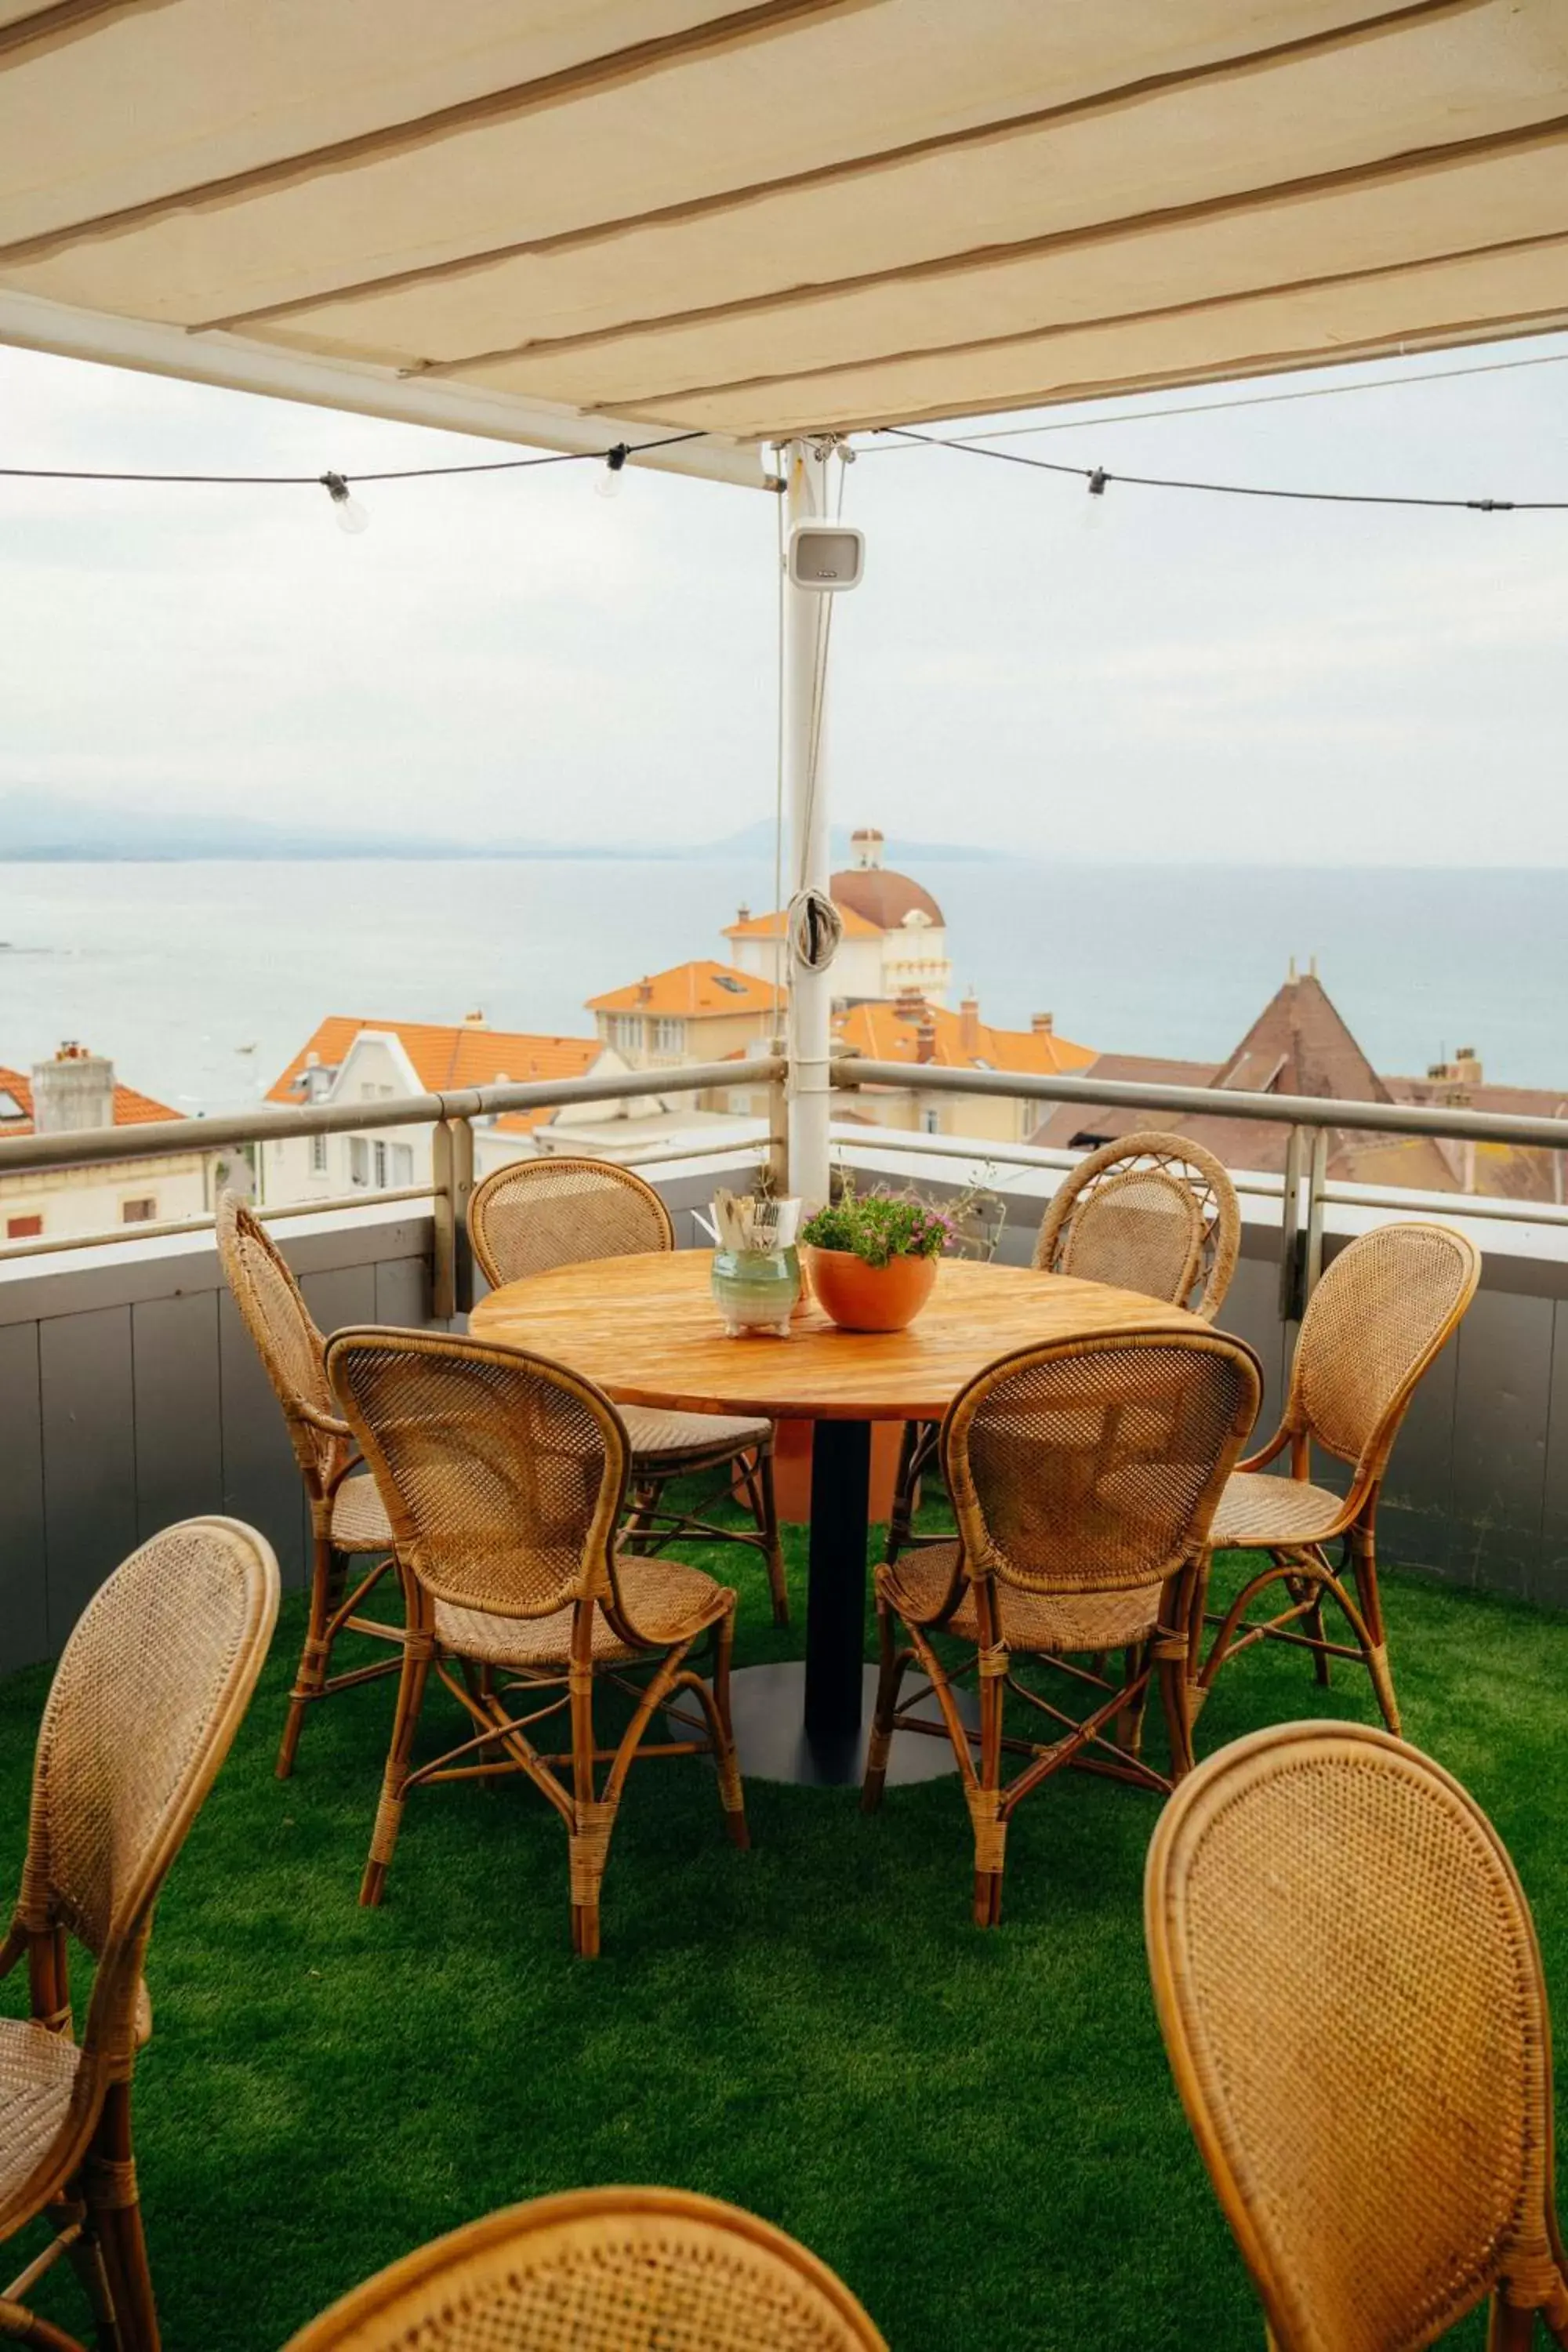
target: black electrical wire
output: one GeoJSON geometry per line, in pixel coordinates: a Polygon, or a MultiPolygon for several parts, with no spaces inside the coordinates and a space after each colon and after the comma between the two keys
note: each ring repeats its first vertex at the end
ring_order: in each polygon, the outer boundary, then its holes
{"type": "MultiPolygon", "coordinates": [[[[337,473],[336,478],[350,485],[514,470],[566,463],[613,463],[619,452],[619,466],[640,454],[706,437],[702,431],[689,431],[638,445],[617,444],[606,451],[552,452],[512,460],[484,461],[350,474],[337,473]]],[[[88,469],[43,468],[0,466],[0,478],[208,486],[327,486],[326,475],[243,475],[102,471],[88,469]]]]}
{"type": "Polygon", "coordinates": [[[1568,501],[1424,497],[1412,495],[1297,489],[1177,478],[1151,477],[1045,459],[984,446],[974,441],[947,438],[889,425],[879,430],[891,437],[1080,479],[1098,496],[1111,483],[1237,497],[1353,505],[1488,511],[1568,511],[1568,501]]]}

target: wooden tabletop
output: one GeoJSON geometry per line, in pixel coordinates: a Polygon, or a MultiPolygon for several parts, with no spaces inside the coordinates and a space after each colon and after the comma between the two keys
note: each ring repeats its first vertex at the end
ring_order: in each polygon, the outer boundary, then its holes
{"type": "Polygon", "coordinates": [[[904,1332],[874,1334],[840,1331],[815,1304],[792,1323],[790,1338],[725,1336],[710,1293],[710,1252],[681,1251],[590,1261],[503,1286],[481,1300],[469,1318],[473,1336],[531,1349],[585,1374],[616,1401],[675,1410],[804,1419],[940,1420],[952,1398],[973,1374],[1009,1349],[1035,1342],[1133,1330],[1208,1330],[1194,1316],[1131,1292],[1029,1269],[958,1260],[942,1261],[932,1295],[916,1322],[904,1332]]]}

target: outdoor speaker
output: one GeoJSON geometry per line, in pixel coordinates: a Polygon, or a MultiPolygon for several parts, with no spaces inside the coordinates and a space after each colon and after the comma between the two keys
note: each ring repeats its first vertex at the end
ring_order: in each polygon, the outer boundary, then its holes
{"type": "Polygon", "coordinates": [[[826,592],[853,588],[860,583],[864,564],[864,534],[858,527],[808,519],[794,524],[788,537],[787,573],[792,583],[802,588],[826,592]]]}

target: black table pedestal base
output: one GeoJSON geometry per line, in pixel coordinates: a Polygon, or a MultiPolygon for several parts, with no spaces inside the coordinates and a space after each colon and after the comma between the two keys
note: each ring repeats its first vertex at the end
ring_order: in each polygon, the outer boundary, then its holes
{"type": "MultiPolygon", "coordinates": [[[[863,1670],[861,1720],[858,1729],[839,1738],[813,1740],[804,1727],[805,1666],[799,1663],[779,1663],[740,1670],[731,1675],[731,1706],[742,1776],[820,1787],[858,1786],[863,1779],[867,1746],[874,1717],[878,1668],[868,1664],[863,1670]]],[[[941,1738],[902,1730],[893,1737],[887,1775],[889,1786],[923,1780],[957,1771],[952,1743],[944,1729],[941,1738]]],[[[922,1687],[922,1678],[911,1667],[900,1686],[900,1705],[922,1687]]],[[[966,1693],[958,1694],[960,1711],[966,1721],[978,1722],[978,1711],[966,1693]]],[[[940,1708],[931,1694],[918,1710],[941,1726],[940,1708]]]]}

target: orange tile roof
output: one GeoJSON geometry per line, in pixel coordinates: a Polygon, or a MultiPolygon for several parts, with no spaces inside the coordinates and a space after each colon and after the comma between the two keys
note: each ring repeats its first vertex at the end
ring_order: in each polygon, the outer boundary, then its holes
{"type": "Polygon", "coordinates": [[[1084,1069],[1095,1057],[1092,1050],[1052,1032],[1004,1030],[977,1020],[972,1049],[965,1046],[963,1015],[948,1009],[903,1000],[877,1000],[854,1005],[837,1026],[836,1034],[844,1045],[871,1059],[919,1065],[919,1029],[928,1022],[935,1034],[928,1066],[947,1068],[981,1068],[1030,1075],[1050,1075],[1084,1069]]]}
{"type": "Polygon", "coordinates": [[[288,1104],[303,1099],[302,1075],[310,1054],[327,1069],[339,1068],[358,1036],[365,1030],[395,1035],[407,1055],[422,1089],[432,1092],[491,1084],[503,1078],[517,1084],[584,1075],[604,1049],[600,1040],[498,1031],[476,1023],[441,1024],[333,1015],[323,1022],[269,1090],[267,1099],[288,1104]]]}
{"type": "MultiPolygon", "coordinates": [[[[783,936],[786,921],[785,911],[776,910],[762,916],[749,918],[725,928],[723,936],[730,939],[772,939],[783,936]]],[[[878,938],[883,935],[880,927],[848,907],[839,906],[837,909],[842,920],[845,938],[878,938]]]]}
{"type": "MultiPolygon", "coordinates": [[[[118,1082],[113,1091],[113,1125],[123,1126],[183,1119],[185,1115],[118,1082]]],[[[22,1108],[26,1118],[19,1119],[0,1118],[0,1135],[22,1136],[33,1133],[33,1095],[30,1076],[0,1066],[0,1092],[12,1096],[22,1108]]]]}
{"type": "Polygon", "coordinates": [[[588,1001],[585,1010],[595,1013],[634,1012],[658,1016],[695,1017],[771,1013],[783,997],[773,982],[710,959],[689,962],[588,1001]]]}

